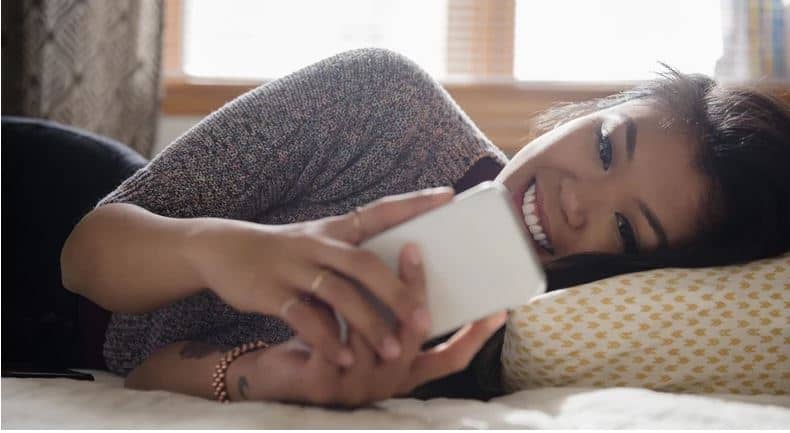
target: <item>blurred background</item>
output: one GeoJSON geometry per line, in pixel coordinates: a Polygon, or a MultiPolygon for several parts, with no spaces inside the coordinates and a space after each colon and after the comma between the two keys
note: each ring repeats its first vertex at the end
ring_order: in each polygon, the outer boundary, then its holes
{"type": "Polygon", "coordinates": [[[244,91],[341,51],[368,46],[388,48],[407,55],[436,77],[493,142],[512,156],[530,133],[529,117],[557,102],[576,101],[618,92],[660,71],[659,60],[684,72],[703,73],[727,82],[755,84],[790,100],[790,0],[16,0],[2,1],[2,113],[46,118],[92,130],[127,144],[149,158],[203,117],[244,91]]]}

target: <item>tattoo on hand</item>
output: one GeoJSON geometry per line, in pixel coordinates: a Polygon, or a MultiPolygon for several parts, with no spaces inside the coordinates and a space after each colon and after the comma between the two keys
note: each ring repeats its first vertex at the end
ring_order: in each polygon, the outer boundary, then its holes
{"type": "Polygon", "coordinates": [[[182,359],[201,359],[212,353],[222,352],[229,349],[224,346],[211,344],[197,341],[189,341],[180,349],[179,353],[182,359]]]}
{"type": "Polygon", "coordinates": [[[247,400],[248,398],[244,390],[249,388],[249,385],[247,380],[245,376],[240,376],[238,380],[238,387],[239,393],[243,399],[247,400]]]}

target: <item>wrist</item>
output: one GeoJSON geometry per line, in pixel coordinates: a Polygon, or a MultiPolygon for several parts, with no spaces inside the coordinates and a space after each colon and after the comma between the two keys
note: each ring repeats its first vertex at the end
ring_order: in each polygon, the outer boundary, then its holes
{"type": "Polygon", "coordinates": [[[257,379],[257,372],[255,367],[258,351],[242,355],[236,359],[228,366],[225,378],[226,389],[231,402],[235,402],[252,400],[256,400],[252,387],[260,387],[259,382],[257,379]]]}
{"type": "Polygon", "coordinates": [[[257,400],[261,399],[258,392],[253,393],[250,388],[254,383],[255,391],[258,391],[259,384],[257,378],[257,355],[270,346],[261,340],[252,342],[243,344],[223,353],[214,368],[213,379],[214,396],[221,402],[226,403],[232,401],[257,400]]]}

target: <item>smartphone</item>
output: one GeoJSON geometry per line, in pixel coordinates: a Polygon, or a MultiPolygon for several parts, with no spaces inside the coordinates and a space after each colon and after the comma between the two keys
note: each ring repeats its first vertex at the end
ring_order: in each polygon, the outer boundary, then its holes
{"type": "MultiPolygon", "coordinates": [[[[486,181],[459,194],[452,201],[387,230],[361,243],[360,248],[374,252],[397,274],[399,253],[406,243],[413,242],[419,246],[423,259],[429,309],[432,322],[429,338],[441,336],[461,326],[491,314],[525,304],[533,297],[546,292],[546,278],[537,255],[529,239],[529,233],[506,187],[496,181],[486,181]]],[[[395,318],[390,311],[370,295],[368,299],[391,321],[395,318]]]]}

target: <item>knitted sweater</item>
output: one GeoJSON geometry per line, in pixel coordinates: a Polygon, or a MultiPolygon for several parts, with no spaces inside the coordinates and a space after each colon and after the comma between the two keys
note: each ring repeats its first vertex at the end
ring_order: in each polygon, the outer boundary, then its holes
{"type": "MultiPolygon", "coordinates": [[[[381,197],[431,187],[447,185],[463,189],[492,176],[507,162],[506,156],[482,134],[437,82],[410,60],[393,52],[380,49],[360,49],[339,54],[255,89],[235,99],[194,126],[97,204],[131,203],[163,216],[186,218],[208,216],[250,221],[265,224],[286,224],[341,214],[381,197]],[[470,173],[470,167],[488,166],[484,175],[470,173]]],[[[159,348],[177,341],[194,340],[230,346],[258,339],[277,344],[293,336],[290,328],[276,317],[236,311],[208,289],[144,314],[113,314],[106,332],[104,356],[110,370],[124,376],[159,348]]]]}

